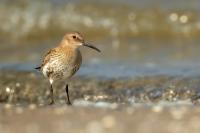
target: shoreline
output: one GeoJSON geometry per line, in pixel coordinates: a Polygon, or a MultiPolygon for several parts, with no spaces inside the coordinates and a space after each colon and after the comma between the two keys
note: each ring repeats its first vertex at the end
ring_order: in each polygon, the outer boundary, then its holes
{"type": "MultiPolygon", "coordinates": [[[[70,83],[70,97],[73,105],[68,107],[65,103],[65,94],[63,89],[56,90],[56,104],[49,106],[48,103],[48,82],[40,75],[32,72],[12,71],[0,71],[1,92],[0,93],[1,102],[0,107],[0,130],[5,133],[13,132],[28,133],[26,132],[43,133],[55,133],[53,132],[65,133],[66,131],[76,133],[90,133],[94,132],[101,133],[107,132],[112,133],[120,133],[132,131],[142,133],[155,133],[159,132],[166,133],[171,132],[177,133],[193,131],[193,133],[197,133],[200,129],[199,123],[200,121],[198,117],[200,110],[198,105],[199,99],[198,87],[200,80],[198,77],[192,77],[188,78],[172,76],[149,76],[143,77],[114,79],[105,80],[98,78],[92,78],[81,76],[76,76],[70,83]]],[[[56,88],[60,86],[56,84],[56,88]]]]}
{"type": "MultiPolygon", "coordinates": [[[[169,102],[189,101],[193,104],[199,104],[199,100],[200,96],[198,85],[200,84],[200,80],[198,76],[190,77],[173,76],[161,75],[155,76],[140,76],[132,78],[119,78],[105,79],[101,77],[97,77],[75,76],[69,83],[69,90],[71,101],[77,100],[85,100],[91,102],[99,102],[116,103],[128,105],[139,104],[143,103],[148,104],[155,104],[166,101],[169,102]]],[[[48,104],[49,100],[49,84],[47,80],[43,76],[38,73],[18,71],[0,71],[0,86],[1,90],[0,95],[0,100],[1,102],[17,104],[21,103],[28,104],[32,103],[39,104],[48,104]]],[[[55,97],[56,101],[61,104],[65,102],[66,95],[64,89],[65,82],[60,82],[54,85],[55,97]]]]}

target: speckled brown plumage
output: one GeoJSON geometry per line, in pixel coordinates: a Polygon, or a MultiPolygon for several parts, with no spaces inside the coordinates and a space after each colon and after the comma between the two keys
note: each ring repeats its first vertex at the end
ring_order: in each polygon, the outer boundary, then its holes
{"type": "MultiPolygon", "coordinates": [[[[53,86],[52,86],[55,81],[63,79],[70,79],[79,69],[81,65],[82,61],[82,57],[80,52],[79,49],[80,46],[86,46],[96,50],[99,52],[100,52],[100,50],[93,46],[86,43],[85,42],[81,34],[77,32],[71,32],[73,33],[68,33],[64,36],[62,40],[58,46],[54,48],[49,50],[45,55],[43,60],[41,66],[36,68],[36,69],[40,69],[44,76],[48,78],[50,82],[51,87],[50,88],[52,101],[51,104],[55,103],[54,102],[53,97],[53,86]]],[[[69,102],[66,103],[71,104],[68,93],[68,83],[66,86],[66,90],[68,101],[69,102]]]]}

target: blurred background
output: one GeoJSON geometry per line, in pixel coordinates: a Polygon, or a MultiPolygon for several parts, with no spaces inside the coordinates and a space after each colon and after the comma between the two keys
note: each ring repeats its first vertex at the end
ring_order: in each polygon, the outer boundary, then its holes
{"type": "Polygon", "coordinates": [[[200,120],[198,116],[200,115],[200,43],[200,0],[0,0],[0,132],[7,133],[15,132],[24,133],[64,133],[68,132],[79,133],[127,133],[131,132],[140,133],[199,133],[200,129],[200,120]],[[56,47],[61,40],[65,33],[71,31],[77,31],[81,32],[86,40],[100,49],[101,53],[96,52],[87,48],[81,48],[83,59],[83,64],[76,76],[69,84],[69,92],[73,107],[65,106],[66,94],[64,88],[61,84],[54,86],[54,98],[56,103],[52,106],[48,106],[50,101],[48,81],[34,69],[40,64],[43,56],[50,48],[56,47]]]}
{"type": "Polygon", "coordinates": [[[42,57],[48,49],[57,46],[65,33],[69,31],[78,31],[82,33],[87,41],[93,44],[102,50],[101,54],[97,53],[86,48],[81,48],[84,57],[83,66],[77,74],[84,75],[112,77],[132,77],[140,75],[166,74],[169,75],[189,75],[200,74],[199,67],[200,69],[200,43],[199,39],[200,35],[200,1],[198,0],[119,0],[103,0],[101,1],[89,0],[19,0],[0,0],[0,68],[27,71],[34,71],[33,68],[39,64],[42,57]]]}

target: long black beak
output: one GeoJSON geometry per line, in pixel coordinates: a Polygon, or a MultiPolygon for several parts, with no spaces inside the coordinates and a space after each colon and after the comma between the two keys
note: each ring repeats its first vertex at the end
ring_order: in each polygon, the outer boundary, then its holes
{"type": "Polygon", "coordinates": [[[99,49],[89,44],[84,43],[83,46],[85,46],[93,49],[99,52],[101,52],[99,49]]]}

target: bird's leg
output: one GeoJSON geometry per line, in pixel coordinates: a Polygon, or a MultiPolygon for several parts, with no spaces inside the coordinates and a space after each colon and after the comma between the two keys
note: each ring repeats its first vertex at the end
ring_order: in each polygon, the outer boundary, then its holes
{"type": "Polygon", "coordinates": [[[66,90],[67,98],[68,101],[67,102],[68,105],[72,105],[71,104],[69,97],[68,85],[67,83],[65,90],[66,90]]]}
{"type": "Polygon", "coordinates": [[[51,83],[50,85],[50,96],[51,100],[50,105],[54,104],[53,89],[53,87],[51,83]]]}

